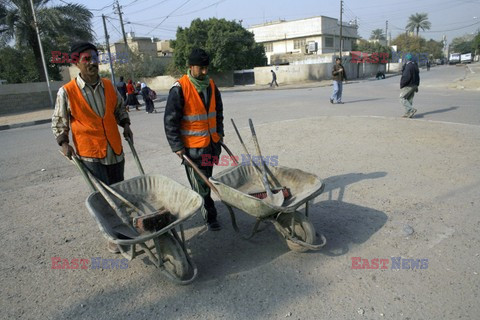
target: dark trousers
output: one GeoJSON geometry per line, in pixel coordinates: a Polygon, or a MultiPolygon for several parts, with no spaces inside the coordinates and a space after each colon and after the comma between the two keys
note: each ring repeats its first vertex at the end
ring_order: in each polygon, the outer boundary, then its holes
{"type": "MultiPolygon", "coordinates": [[[[189,165],[185,165],[185,167],[188,179],[193,190],[202,196],[204,201],[204,205],[201,209],[201,211],[205,221],[208,222],[215,221],[217,217],[217,212],[214,203],[214,201],[211,197],[211,189],[207,185],[195,172],[189,165]]],[[[208,178],[212,177],[213,170],[213,166],[202,166],[196,163],[202,173],[208,178]]]]}
{"type": "Polygon", "coordinates": [[[98,162],[82,161],[89,171],[98,179],[109,185],[119,182],[124,180],[124,170],[125,160],[123,160],[117,164],[109,165],[104,165],[98,162]]]}

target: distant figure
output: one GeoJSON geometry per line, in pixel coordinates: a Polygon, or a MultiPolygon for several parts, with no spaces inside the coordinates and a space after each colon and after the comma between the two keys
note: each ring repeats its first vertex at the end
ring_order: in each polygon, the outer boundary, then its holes
{"type": "Polygon", "coordinates": [[[431,61],[427,60],[426,65],[427,71],[431,70],[430,69],[430,62],[431,61]]]}
{"type": "Polygon", "coordinates": [[[141,94],[145,103],[146,111],[147,113],[151,113],[155,111],[154,103],[151,97],[151,91],[152,91],[145,83],[141,83],[141,94]]]}
{"type": "Polygon", "coordinates": [[[412,59],[414,59],[410,53],[405,56],[405,58],[407,61],[402,70],[402,75],[400,83],[401,92],[400,95],[400,102],[404,105],[405,109],[405,114],[402,116],[405,118],[412,118],[418,109],[413,108],[413,98],[416,92],[418,92],[418,87],[420,83],[419,71],[418,66],[412,59]]]}
{"type": "Polygon", "coordinates": [[[124,103],[126,103],[127,95],[127,89],[126,84],[124,81],[124,77],[122,76],[120,76],[120,80],[116,85],[118,91],[122,97],[124,101],[124,103]]]}
{"type": "Polygon", "coordinates": [[[379,71],[378,71],[376,75],[376,79],[378,80],[383,79],[385,79],[385,74],[383,72],[379,71]]]}
{"type": "Polygon", "coordinates": [[[331,97],[330,98],[330,103],[332,103],[343,104],[342,100],[343,86],[343,81],[347,81],[347,79],[343,65],[341,63],[341,58],[337,57],[335,61],[335,64],[332,69],[333,85],[333,93],[331,97]]]}
{"type": "Polygon", "coordinates": [[[140,104],[137,99],[136,96],[138,92],[136,92],[135,88],[131,79],[129,81],[128,79],[127,90],[127,99],[126,108],[127,112],[131,111],[129,109],[130,106],[135,106],[137,111],[139,111],[139,108],[140,104]]]}
{"type": "Polygon", "coordinates": [[[277,79],[276,74],[273,70],[271,70],[272,76],[272,80],[270,84],[270,88],[271,86],[272,88],[274,83],[277,87],[279,86],[276,79],[277,79]]]}

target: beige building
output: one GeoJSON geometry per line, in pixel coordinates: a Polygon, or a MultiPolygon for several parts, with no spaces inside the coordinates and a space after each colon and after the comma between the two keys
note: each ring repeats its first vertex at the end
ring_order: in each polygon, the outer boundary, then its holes
{"type": "Polygon", "coordinates": [[[161,40],[156,42],[157,50],[157,55],[160,56],[169,56],[169,57],[173,56],[173,49],[170,44],[171,44],[170,40],[161,40]]]}
{"type": "MultiPolygon", "coordinates": [[[[158,56],[158,43],[163,41],[156,41],[156,39],[148,37],[136,37],[133,32],[130,32],[126,35],[128,47],[134,52],[151,56],[158,56]]],[[[120,56],[126,52],[125,46],[123,40],[122,40],[110,45],[110,49],[113,56],[120,56]]]]}
{"type": "MultiPolygon", "coordinates": [[[[247,29],[254,33],[255,41],[264,45],[269,64],[271,63],[273,55],[298,54],[318,55],[338,52],[340,45],[340,27],[338,19],[323,16],[319,16],[300,20],[286,21],[282,20],[253,26],[247,29]]],[[[344,24],[342,29],[343,47],[343,52],[351,51],[353,42],[359,38],[356,27],[351,25],[344,24]]]]}

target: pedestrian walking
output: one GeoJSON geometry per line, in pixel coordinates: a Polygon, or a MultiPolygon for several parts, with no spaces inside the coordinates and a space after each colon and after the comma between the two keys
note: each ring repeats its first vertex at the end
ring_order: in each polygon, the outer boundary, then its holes
{"type": "Polygon", "coordinates": [[[153,113],[155,110],[154,103],[151,97],[152,97],[152,91],[145,83],[141,83],[141,94],[145,103],[146,111],[148,113],[153,113]]]}
{"type": "Polygon", "coordinates": [[[405,118],[412,118],[418,110],[413,107],[413,99],[416,92],[418,92],[418,88],[420,83],[419,70],[418,65],[413,61],[413,57],[410,53],[405,56],[406,62],[402,68],[402,76],[400,82],[400,87],[401,91],[400,96],[400,100],[402,104],[405,108],[405,114],[402,116],[405,118]]]}
{"type": "Polygon", "coordinates": [[[129,112],[130,110],[129,106],[135,106],[136,110],[139,111],[139,108],[140,104],[136,96],[138,92],[136,90],[131,79],[128,80],[127,89],[127,94],[126,111],[129,112]]]}
{"type": "Polygon", "coordinates": [[[341,63],[341,58],[337,57],[335,60],[335,64],[332,69],[333,90],[333,94],[330,98],[330,103],[332,103],[343,104],[342,100],[343,86],[343,81],[347,82],[347,79],[344,67],[341,63]]]}
{"type": "Polygon", "coordinates": [[[117,89],[124,101],[124,103],[126,103],[127,95],[127,89],[126,84],[124,81],[124,77],[122,76],[120,76],[119,80],[120,80],[116,85],[117,89]]]}
{"type": "Polygon", "coordinates": [[[276,73],[272,70],[271,69],[272,76],[272,80],[270,84],[270,87],[273,87],[274,83],[277,88],[279,86],[277,82],[277,78],[276,73]]]}
{"type": "MultiPolygon", "coordinates": [[[[121,138],[118,126],[123,127],[123,136],[133,140],[129,117],[125,110],[122,97],[109,79],[99,77],[98,70],[98,50],[94,45],[88,42],[79,42],[72,45],[71,54],[77,54],[80,58],[75,65],[80,71],[79,75],[68,83],[60,88],[57,94],[55,109],[52,118],[52,130],[58,144],[61,148],[64,155],[71,158],[75,153],[91,173],[100,180],[110,185],[124,180],[124,168],[125,162],[121,138]],[[75,148],[70,145],[70,131],[75,148]]],[[[108,242],[108,251],[119,254],[119,249],[115,243],[108,242]]]]}
{"type": "MultiPolygon", "coordinates": [[[[177,81],[170,90],[165,109],[164,122],[164,127],[167,139],[172,151],[182,159],[184,154],[194,161],[202,172],[207,178],[211,177],[213,172],[213,166],[201,162],[204,156],[217,160],[221,152],[220,141],[224,136],[223,115],[223,105],[220,93],[213,80],[209,78],[208,69],[210,58],[204,50],[196,48],[192,50],[188,60],[189,68],[186,74],[177,81]]],[[[211,190],[189,165],[185,165],[187,176],[192,188],[203,197],[204,205],[201,210],[206,224],[209,230],[214,231],[220,230],[221,226],[217,219],[217,212],[211,194],[211,190]]]]}

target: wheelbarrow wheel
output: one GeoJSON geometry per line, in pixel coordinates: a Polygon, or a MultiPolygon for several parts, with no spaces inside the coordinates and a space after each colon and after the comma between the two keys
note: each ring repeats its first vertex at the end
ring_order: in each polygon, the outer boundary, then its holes
{"type": "MultiPolygon", "coordinates": [[[[316,240],[316,233],[313,224],[300,212],[297,211],[293,213],[285,213],[280,215],[277,220],[284,229],[292,236],[292,215],[295,221],[293,234],[297,239],[310,244],[314,244],[316,240]]],[[[309,249],[303,246],[292,241],[287,238],[286,243],[290,250],[298,252],[305,252],[309,250],[309,249]]]]}
{"type": "Polygon", "coordinates": [[[171,234],[167,233],[159,236],[158,240],[160,251],[158,254],[160,259],[162,259],[165,270],[170,274],[176,278],[180,280],[185,279],[190,273],[188,261],[186,256],[179,242],[171,235],[171,234]]]}

